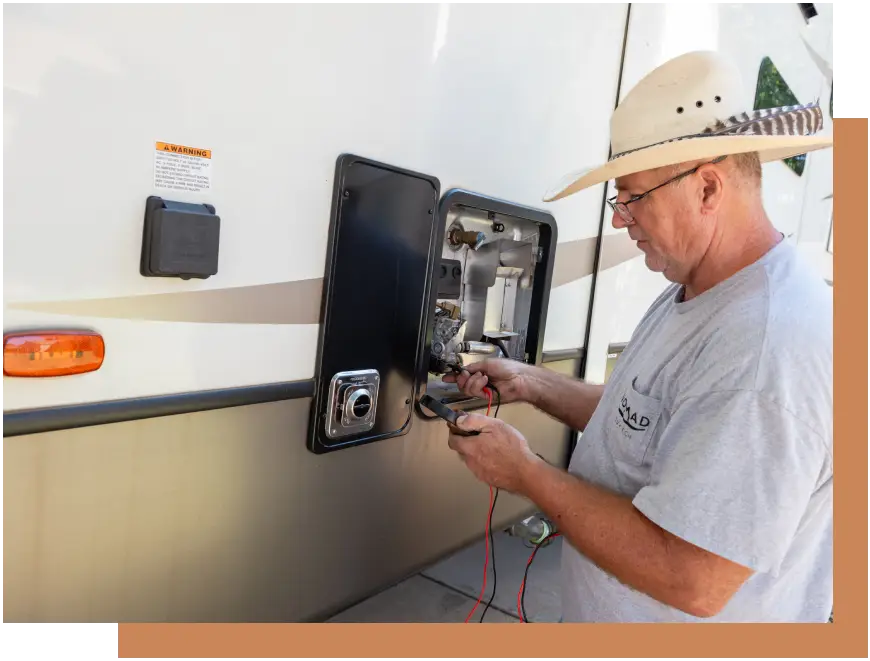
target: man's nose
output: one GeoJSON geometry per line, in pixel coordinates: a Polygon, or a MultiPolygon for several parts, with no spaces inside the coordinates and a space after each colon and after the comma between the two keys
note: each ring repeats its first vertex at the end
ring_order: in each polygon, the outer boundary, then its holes
{"type": "Polygon", "coordinates": [[[628,224],[622,216],[618,212],[614,211],[612,219],[612,225],[614,229],[621,229],[628,226],[628,224]]]}

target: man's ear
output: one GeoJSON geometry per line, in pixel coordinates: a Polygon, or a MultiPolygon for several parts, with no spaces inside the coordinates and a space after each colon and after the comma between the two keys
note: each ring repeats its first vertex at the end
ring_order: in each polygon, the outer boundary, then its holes
{"type": "Polygon", "coordinates": [[[704,166],[697,171],[702,183],[701,192],[701,211],[705,214],[711,214],[716,212],[721,204],[724,194],[724,188],[725,182],[721,172],[715,166],[704,166]]]}

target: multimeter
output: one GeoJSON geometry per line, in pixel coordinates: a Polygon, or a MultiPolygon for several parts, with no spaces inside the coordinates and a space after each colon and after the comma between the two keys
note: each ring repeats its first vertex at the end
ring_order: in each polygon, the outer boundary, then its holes
{"type": "Polygon", "coordinates": [[[458,435],[470,436],[479,435],[480,431],[466,431],[460,430],[457,426],[458,419],[463,415],[447,406],[440,401],[425,393],[420,400],[420,405],[428,409],[444,420],[453,427],[452,432],[458,435]]]}

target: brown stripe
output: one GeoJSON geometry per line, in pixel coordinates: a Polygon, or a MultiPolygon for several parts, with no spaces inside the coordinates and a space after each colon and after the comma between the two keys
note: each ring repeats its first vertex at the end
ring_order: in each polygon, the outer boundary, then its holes
{"type": "MultiPolygon", "coordinates": [[[[102,299],[10,303],[8,308],[73,316],[173,322],[247,324],[318,324],[322,291],[322,278],[250,286],[102,299]]],[[[591,275],[593,269],[596,237],[558,244],[552,287],[557,287],[591,275]]],[[[642,254],[625,232],[614,235],[606,235],[603,239],[600,270],[605,270],[642,254]]]]}

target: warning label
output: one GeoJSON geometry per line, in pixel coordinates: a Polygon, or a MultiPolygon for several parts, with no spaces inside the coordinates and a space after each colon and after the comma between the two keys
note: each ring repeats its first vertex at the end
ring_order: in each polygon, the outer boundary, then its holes
{"type": "Polygon", "coordinates": [[[211,150],[160,142],[156,142],[154,169],[154,184],[155,188],[191,192],[209,191],[211,187],[211,166],[212,154],[211,150]]]}

